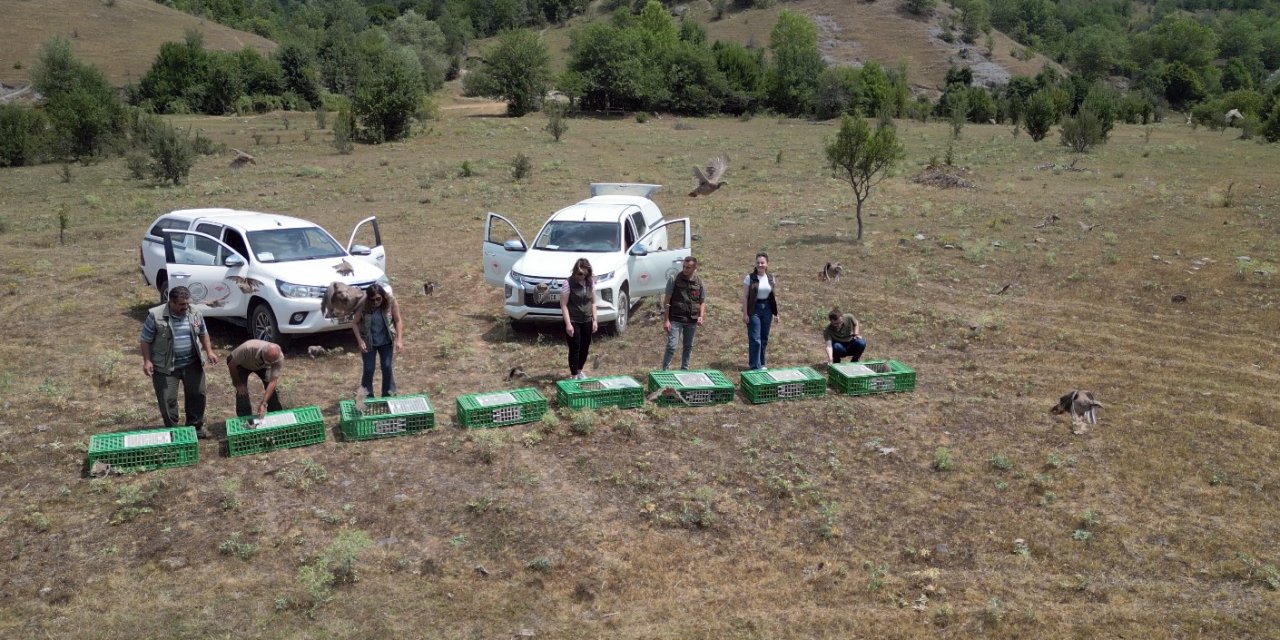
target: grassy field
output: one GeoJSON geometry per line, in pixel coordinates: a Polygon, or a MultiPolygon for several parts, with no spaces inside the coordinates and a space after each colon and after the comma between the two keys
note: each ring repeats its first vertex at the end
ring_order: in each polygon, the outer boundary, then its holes
{"type": "MultiPolygon", "coordinates": [[[[447,109],[408,141],[337,155],[311,113],[179,120],[258,157],[258,166],[231,173],[228,155],[200,159],[187,185],[167,189],[129,180],[123,159],[70,168],[69,183],[56,165],[0,171],[0,311],[7,320],[0,356],[0,637],[573,638],[1051,637],[1274,638],[1280,623],[1280,527],[1275,513],[1280,477],[1277,251],[1280,247],[1280,149],[1172,124],[1117,127],[1109,144],[1077,160],[1050,140],[1037,144],[1000,126],[967,126],[953,156],[975,188],[942,190],[909,181],[948,146],[948,125],[899,122],[908,161],[871,196],[865,243],[854,244],[850,189],[828,176],[821,151],[835,124],[769,119],[574,120],[562,143],[551,142],[541,115],[509,120],[447,109]],[[198,466],[94,481],[80,475],[90,435],[153,426],[159,420],[136,347],[141,318],[156,297],[136,269],[140,234],[157,215],[174,208],[217,205],[295,214],[320,222],[341,238],[364,215],[379,215],[407,324],[406,351],[396,366],[401,393],[428,392],[440,408],[436,432],[386,441],[340,442],[233,460],[204,440],[198,466]],[[693,360],[737,378],[747,355],[737,296],[755,251],[767,249],[780,282],[781,326],[775,326],[770,365],[820,365],[825,311],[835,303],[862,319],[870,358],[893,357],[918,370],[918,389],[910,394],[717,407],[566,413],[533,425],[467,433],[451,422],[456,395],[507,388],[505,373],[519,363],[548,397],[565,371],[563,339],[554,333],[513,333],[501,316],[500,293],[484,285],[478,256],[484,212],[504,212],[530,235],[552,210],[584,197],[589,181],[652,181],[668,186],[656,199],[669,216],[691,216],[711,301],[693,360]],[[1081,436],[1047,410],[1071,388],[1093,389],[1104,403],[1100,426],[1081,436]],[[689,168],[722,151],[732,157],[728,186],[707,199],[686,199],[689,168]],[[534,161],[530,180],[513,182],[508,164],[520,152],[534,161]],[[846,267],[839,284],[817,282],[816,271],[832,259],[846,267]],[[443,285],[431,298],[419,292],[427,279],[443,285]]],[[[331,426],[360,373],[349,335],[296,340],[286,365],[282,399],[290,406],[318,405],[331,426]],[[309,359],[312,344],[345,348],[347,355],[309,359]]],[[[638,317],[627,336],[596,339],[600,373],[643,374],[660,364],[662,328],[638,317]]],[[[209,368],[210,422],[233,415],[232,387],[222,366],[209,368]]],[[[213,323],[214,347],[223,354],[245,337],[236,327],[213,323]]]]}

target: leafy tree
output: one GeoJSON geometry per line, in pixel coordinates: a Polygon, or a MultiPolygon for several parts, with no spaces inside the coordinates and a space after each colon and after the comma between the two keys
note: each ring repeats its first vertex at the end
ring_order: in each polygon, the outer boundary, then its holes
{"type": "Polygon", "coordinates": [[[1125,35],[1097,25],[1091,25],[1076,32],[1073,38],[1074,44],[1069,55],[1070,66],[1073,71],[1088,79],[1104,78],[1121,66],[1127,58],[1127,40],[1125,35]]]}
{"type": "Polygon", "coordinates": [[[1253,74],[1250,72],[1245,63],[1241,58],[1232,58],[1227,63],[1222,72],[1221,83],[1223,90],[1230,91],[1244,89],[1246,90],[1254,88],[1254,81],[1253,74]]]}
{"type": "Polygon", "coordinates": [[[758,49],[752,50],[738,43],[718,41],[712,46],[717,66],[723,74],[728,85],[729,94],[726,98],[726,107],[730,112],[739,114],[755,111],[764,95],[766,74],[763,51],[758,49]]]}
{"type": "Polygon", "coordinates": [[[44,108],[53,127],[53,149],[60,155],[82,158],[105,153],[116,137],[122,125],[122,106],[116,98],[113,90],[99,70],[74,58],[68,40],[61,38],[54,38],[44,44],[40,55],[31,75],[34,88],[44,96],[44,108]]]}
{"type": "Polygon", "coordinates": [[[1038,142],[1044,139],[1053,125],[1058,119],[1058,111],[1050,89],[1045,88],[1037,91],[1027,100],[1023,115],[1024,126],[1032,140],[1038,142]]]}
{"type": "Polygon", "coordinates": [[[209,80],[209,57],[203,48],[203,37],[197,30],[189,29],[183,42],[167,42],[162,44],[155,61],[139,81],[138,97],[148,102],[157,113],[164,113],[170,111],[170,105],[180,101],[191,107],[198,109],[202,107],[209,80]]]}
{"type": "Polygon", "coordinates": [[[180,133],[169,123],[161,123],[151,131],[149,143],[150,166],[153,177],[163,182],[169,181],[178,186],[188,176],[196,158],[196,152],[188,137],[180,133]]]}
{"type": "Polygon", "coordinates": [[[582,80],[582,106],[589,108],[603,109],[616,108],[631,108],[639,103],[646,71],[641,40],[635,31],[607,24],[593,23],[572,34],[569,50],[568,71],[576,73],[582,80]]]}
{"type": "Polygon", "coordinates": [[[208,56],[206,83],[202,96],[203,100],[200,106],[200,112],[215,115],[221,115],[233,112],[236,99],[245,94],[245,84],[240,74],[240,67],[234,54],[222,52],[211,52],[208,56]]]}
{"type": "Polygon", "coordinates": [[[996,102],[990,92],[980,86],[970,86],[967,92],[968,111],[967,116],[970,122],[984,124],[996,119],[998,115],[996,102]]]}
{"type": "Polygon", "coordinates": [[[22,166],[34,164],[40,159],[45,143],[43,139],[47,121],[42,112],[26,106],[13,104],[0,104],[0,167],[11,166],[22,166]]]}
{"type": "Polygon", "coordinates": [[[822,119],[832,118],[847,113],[863,113],[864,96],[859,70],[852,67],[838,66],[825,69],[819,79],[815,102],[814,115],[822,119]]]}
{"type": "Polygon", "coordinates": [[[870,195],[874,186],[884,179],[904,154],[903,148],[897,139],[896,128],[892,125],[877,127],[873,133],[865,118],[858,114],[843,116],[840,130],[835,139],[825,149],[831,169],[837,176],[850,184],[856,200],[857,242],[862,240],[864,227],[862,215],[864,203],[870,195]]]}
{"type": "Polygon", "coordinates": [[[1116,90],[1103,83],[1099,82],[1091,86],[1081,104],[1080,110],[1087,110],[1097,118],[1101,131],[1102,142],[1107,140],[1115,122],[1119,117],[1120,97],[1116,90]]]}
{"type": "Polygon", "coordinates": [[[1165,98],[1176,108],[1183,108],[1187,103],[1200,100],[1205,94],[1203,82],[1200,76],[1188,65],[1182,62],[1175,62],[1165,67],[1163,78],[1165,87],[1164,92],[1165,98]]]}
{"type": "Polygon", "coordinates": [[[1280,142],[1280,100],[1276,100],[1268,117],[1265,122],[1261,133],[1266,140],[1273,143],[1280,142]]]}
{"type": "Polygon", "coordinates": [[[1203,69],[1216,57],[1218,49],[1218,36],[1210,29],[1202,25],[1192,17],[1182,14],[1171,14],[1166,16],[1148,32],[1138,39],[1135,45],[1135,58],[1139,65],[1147,66],[1153,58],[1172,63],[1181,63],[1193,69],[1203,69]]]}
{"type": "Polygon", "coordinates": [[[968,88],[958,85],[952,85],[953,90],[944,95],[940,101],[940,106],[945,110],[945,114],[949,117],[953,138],[957,140],[967,119],[970,106],[968,88]]]}
{"type": "Polygon", "coordinates": [[[253,48],[247,46],[235,54],[236,63],[238,67],[238,74],[244,84],[244,93],[250,95],[280,95],[284,90],[284,79],[280,64],[276,61],[263,56],[253,48]]]}
{"type": "Polygon", "coordinates": [[[423,84],[429,90],[434,91],[443,85],[450,62],[450,58],[445,50],[446,44],[445,36],[438,24],[428,20],[411,9],[388,24],[387,31],[392,41],[397,44],[410,47],[417,55],[424,72],[423,84]]]}
{"type": "Polygon", "coordinates": [[[283,88],[300,96],[313,108],[321,105],[319,74],[311,54],[297,44],[289,44],[278,50],[277,58],[281,71],[283,88]]]}
{"type": "Polygon", "coordinates": [[[542,99],[551,84],[552,76],[548,46],[538,35],[527,29],[505,32],[484,58],[482,68],[471,74],[464,80],[468,94],[486,96],[507,101],[507,113],[515,118],[538,109],[542,99]]]}
{"type": "Polygon", "coordinates": [[[348,155],[355,149],[353,140],[356,133],[356,124],[354,115],[348,107],[344,106],[339,109],[333,128],[333,143],[335,148],[340,155],[348,155]]]}
{"type": "Polygon", "coordinates": [[[818,78],[825,66],[817,47],[817,30],[811,19],[804,15],[784,9],[780,12],[778,20],[770,35],[770,49],[773,54],[773,67],[769,73],[768,91],[771,104],[779,112],[794,115],[811,112],[815,100],[818,78]]]}
{"type": "Polygon", "coordinates": [[[1086,152],[1090,148],[1105,141],[1102,124],[1098,117],[1089,109],[1083,108],[1074,116],[1066,119],[1061,123],[1060,143],[1078,153],[1086,152]]]}
{"type": "Polygon", "coordinates": [[[366,53],[361,65],[362,69],[352,99],[352,111],[360,123],[366,137],[377,142],[398,140],[409,133],[410,119],[422,105],[424,96],[420,68],[413,52],[405,48],[386,44],[366,53]]]}

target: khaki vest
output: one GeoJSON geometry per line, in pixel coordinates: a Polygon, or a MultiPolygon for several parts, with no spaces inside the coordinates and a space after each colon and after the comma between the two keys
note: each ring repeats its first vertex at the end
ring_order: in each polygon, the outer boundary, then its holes
{"type": "Polygon", "coordinates": [[[568,283],[568,296],[567,309],[572,323],[588,323],[592,321],[592,305],[594,301],[594,290],[585,283],[579,285],[571,278],[568,283]]]}
{"type": "Polygon", "coordinates": [[[704,301],[703,296],[704,288],[700,277],[696,274],[691,278],[685,278],[683,272],[674,275],[673,286],[670,304],[669,316],[673,321],[684,322],[693,322],[697,320],[700,307],[704,301]]]}
{"type": "MultiPolygon", "coordinates": [[[[153,308],[148,311],[156,322],[156,332],[154,340],[151,345],[151,361],[157,373],[169,374],[173,372],[175,359],[174,348],[174,334],[170,323],[169,304],[165,303],[153,308]]],[[[199,361],[202,366],[206,360],[202,349],[199,329],[203,324],[203,317],[193,308],[189,308],[186,316],[191,328],[193,340],[193,348],[199,361]]]]}

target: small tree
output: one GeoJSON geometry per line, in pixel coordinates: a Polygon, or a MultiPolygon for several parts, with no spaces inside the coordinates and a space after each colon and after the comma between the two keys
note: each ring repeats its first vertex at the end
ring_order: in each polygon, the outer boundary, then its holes
{"type": "Polygon", "coordinates": [[[353,140],[355,132],[355,120],[354,115],[348,107],[342,106],[338,112],[333,129],[333,145],[340,155],[346,155],[352,153],[354,147],[353,140]]]}
{"type": "Polygon", "coordinates": [[[840,178],[848,182],[853,190],[856,201],[857,240],[862,241],[864,226],[862,216],[863,206],[873,187],[885,178],[893,167],[905,154],[896,136],[896,128],[891,125],[879,127],[873,132],[865,119],[859,114],[843,116],[841,127],[834,141],[826,146],[826,154],[833,172],[840,178]]]}
{"type": "Polygon", "coordinates": [[[1060,143],[1078,153],[1083,153],[1092,147],[1105,141],[1102,122],[1092,111],[1083,107],[1076,116],[1065,119],[1061,125],[1061,134],[1060,143]]]}
{"type": "Polygon", "coordinates": [[[506,100],[508,114],[514,117],[520,117],[531,111],[537,110],[553,78],[548,45],[536,34],[527,30],[516,30],[502,34],[494,48],[485,56],[483,67],[464,78],[464,88],[469,95],[478,95],[506,100]]]}
{"type": "Polygon", "coordinates": [[[963,88],[952,91],[945,97],[945,108],[949,117],[953,139],[958,139],[968,116],[969,108],[969,100],[968,91],[963,88]]]}
{"type": "Polygon", "coordinates": [[[1047,136],[1052,126],[1057,120],[1057,113],[1056,106],[1052,97],[1047,89],[1042,89],[1031,96],[1026,103],[1023,119],[1027,132],[1033,141],[1039,142],[1047,136]]]}
{"type": "Polygon", "coordinates": [[[173,126],[166,123],[153,131],[149,142],[152,176],[162,182],[169,181],[178,186],[189,174],[195,162],[196,153],[188,137],[178,132],[173,126]]]}
{"type": "Polygon", "coordinates": [[[1280,100],[1277,100],[1263,126],[1261,133],[1268,142],[1280,142],[1280,100]]]}
{"type": "Polygon", "coordinates": [[[548,123],[545,128],[553,137],[555,141],[559,142],[563,134],[567,131],[569,127],[565,117],[568,107],[566,103],[556,101],[547,103],[544,109],[548,117],[548,123]]]}

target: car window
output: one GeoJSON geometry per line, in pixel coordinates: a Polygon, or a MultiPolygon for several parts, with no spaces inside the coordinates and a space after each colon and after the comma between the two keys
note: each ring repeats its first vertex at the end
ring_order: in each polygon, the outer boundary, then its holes
{"type": "Polygon", "coordinates": [[[163,239],[162,231],[168,229],[175,229],[186,230],[188,226],[187,222],[183,220],[167,218],[162,218],[153,225],[149,232],[150,235],[158,239],[163,239]]]}
{"type": "MultiPolygon", "coordinates": [[[[636,229],[637,235],[642,236],[646,233],[648,229],[642,212],[638,210],[636,212],[632,213],[630,217],[636,229]]],[[[631,242],[627,244],[630,246],[631,242]]]]}
{"type": "Polygon", "coordinates": [[[311,260],[346,256],[346,251],[324,231],[317,227],[304,227],[287,229],[274,229],[249,232],[248,239],[251,250],[258,261],[266,263],[301,260],[311,260]]]}
{"type": "MultiPolygon", "coordinates": [[[[196,250],[197,249],[206,253],[215,254],[219,251],[218,245],[210,239],[198,236],[194,236],[196,250]]],[[[222,231],[222,226],[217,224],[209,223],[201,223],[196,226],[195,230],[201,233],[207,234],[213,238],[220,238],[222,231]]]]}
{"type": "Polygon", "coordinates": [[[220,244],[212,240],[188,234],[176,234],[171,236],[174,241],[173,246],[174,264],[212,266],[222,264],[226,251],[220,244]],[[180,244],[177,240],[185,241],[180,244]],[[194,242],[190,241],[194,237],[194,242]]]}
{"type": "Polygon", "coordinates": [[[632,223],[628,222],[624,225],[625,236],[624,247],[630,247],[635,244],[637,237],[636,229],[632,223]]]}
{"type": "Polygon", "coordinates": [[[615,252],[620,250],[620,232],[618,222],[551,221],[546,225],[534,243],[534,248],[552,251],[587,252],[615,252]]]}
{"type": "Polygon", "coordinates": [[[247,259],[249,255],[245,241],[239,231],[227,227],[224,232],[223,241],[229,247],[237,252],[243,257],[247,259]]]}

